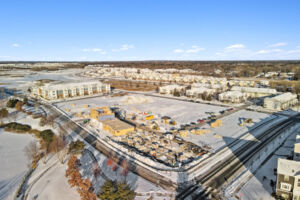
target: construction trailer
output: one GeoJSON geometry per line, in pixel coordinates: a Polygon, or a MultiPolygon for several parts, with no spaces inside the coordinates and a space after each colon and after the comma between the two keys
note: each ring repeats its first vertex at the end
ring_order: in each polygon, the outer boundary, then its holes
{"type": "Polygon", "coordinates": [[[244,118],[246,119],[241,119],[241,121],[239,125],[242,126],[246,125],[244,124],[249,124],[253,123],[253,120],[250,118],[244,118]]]}

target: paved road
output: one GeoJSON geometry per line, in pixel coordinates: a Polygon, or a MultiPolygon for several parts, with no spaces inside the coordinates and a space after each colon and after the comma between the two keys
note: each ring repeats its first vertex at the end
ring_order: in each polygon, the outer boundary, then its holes
{"type": "MultiPolygon", "coordinates": [[[[254,155],[271,142],[285,129],[289,127],[297,121],[299,122],[298,115],[285,120],[274,126],[266,131],[255,139],[261,142],[252,141],[248,141],[242,146],[233,152],[233,153],[230,157],[224,158],[224,160],[213,167],[204,175],[197,177],[197,183],[186,188],[179,193],[176,198],[179,199],[185,199],[190,198],[195,199],[206,199],[206,196],[214,190],[218,189],[229,181],[235,173],[239,171],[243,167],[244,167],[246,162],[250,160],[254,155]]],[[[219,196],[214,198],[220,198],[219,196]]]]}
{"type": "MultiPolygon", "coordinates": [[[[87,142],[96,149],[108,157],[114,156],[112,157],[116,163],[120,163],[123,159],[126,159],[117,151],[115,151],[109,148],[100,140],[99,140],[93,135],[88,132],[80,126],[71,120],[67,117],[63,115],[56,110],[50,106],[47,106],[51,111],[55,113],[59,116],[59,120],[64,122],[65,123],[69,124],[69,128],[71,128],[74,132],[80,136],[87,142]]],[[[166,179],[165,177],[153,172],[153,171],[140,166],[136,162],[129,160],[129,167],[130,171],[131,171],[151,182],[159,184],[162,188],[169,190],[174,190],[177,188],[177,184],[172,182],[172,181],[166,179]]]]}

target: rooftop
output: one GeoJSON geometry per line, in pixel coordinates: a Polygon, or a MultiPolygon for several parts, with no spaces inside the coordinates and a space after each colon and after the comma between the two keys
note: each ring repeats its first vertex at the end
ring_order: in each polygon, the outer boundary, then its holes
{"type": "Polygon", "coordinates": [[[271,99],[281,102],[285,102],[284,101],[292,99],[297,98],[297,95],[295,94],[293,94],[289,92],[285,93],[279,95],[272,98],[271,99]]]}
{"type": "Polygon", "coordinates": [[[247,87],[243,87],[235,86],[230,90],[235,91],[240,91],[249,92],[256,93],[254,92],[260,93],[275,94],[277,93],[276,89],[266,88],[259,88],[247,87]]]}
{"type": "Polygon", "coordinates": [[[278,174],[282,174],[291,176],[295,176],[300,175],[300,162],[298,161],[290,160],[279,158],[278,157],[277,170],[278,174]]]}
{"type": "Polygon", "coordinates": [[[61,89],[69,87],[78,87],[84,85],[101,84],[102,84],[102,83],[96,80],[92,81],[87,81],[67,82],[57,83],[57,82],[45,84],[44,86],[41,86],[45,89],[55,89],[53,90],[61,89]]]}
{"type": "Polygon", "coordinates": [[[133,126],[129,124],[117,119],[112,119],[114,120],[106,120],[102,121],[102,123],[112,128],[113,129],[118,131],[121,130],[132,128],[133,126]]]}

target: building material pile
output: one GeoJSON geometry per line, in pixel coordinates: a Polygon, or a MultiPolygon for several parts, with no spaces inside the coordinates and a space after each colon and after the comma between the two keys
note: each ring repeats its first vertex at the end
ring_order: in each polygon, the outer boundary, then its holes
{"type": "Polygon", "coordinates": [[[213,122],[209,125],[213,128],[217,128],[216,127],[222,126],[222,120],[217,120],[213,122]]]}

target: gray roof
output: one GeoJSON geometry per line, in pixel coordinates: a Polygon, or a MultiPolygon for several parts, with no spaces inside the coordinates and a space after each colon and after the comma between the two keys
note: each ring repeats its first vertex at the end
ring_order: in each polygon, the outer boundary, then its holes
{"type": "Polygon", "coordinates": [[[278,157],[277,166],[277,172],[278,174],[282,174],[291,176],[295,176],[299,175],[300,171],[300,162],[298,161],[290,160],[279,158],[278,157]]]}

